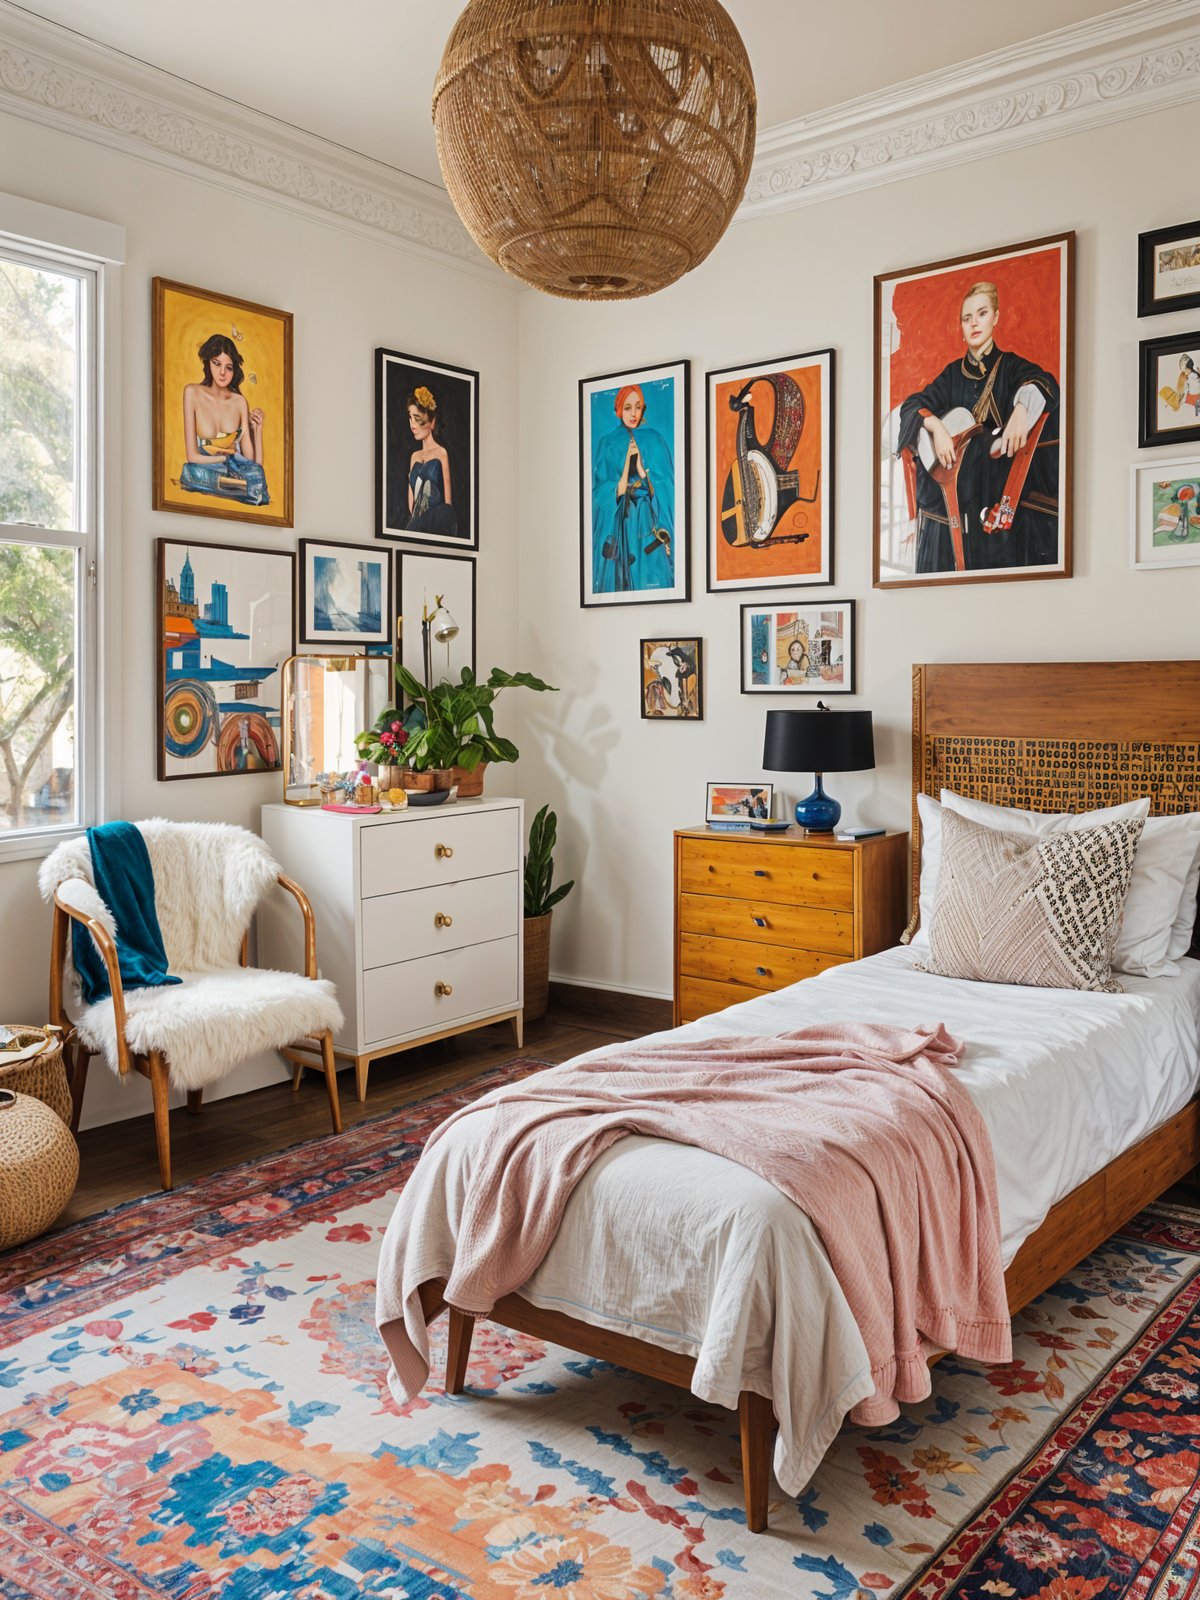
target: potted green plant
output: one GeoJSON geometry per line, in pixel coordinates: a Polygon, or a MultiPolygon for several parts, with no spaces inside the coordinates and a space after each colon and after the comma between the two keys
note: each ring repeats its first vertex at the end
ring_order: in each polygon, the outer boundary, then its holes
{"type": "Polygon", "coordinates": [[[398,662],[395,669],[396,683],[411,703],[401,719],[408,738],[405,748],[405,761],[418,772],[434,767],[450,768],[460,796],[482,794],[484,769],[489,763],[515,762],[520,754],[516,745],[495,731],[493,705],[500,692],[507,688],[527,688],[537,692],[558,691],[529,672],[512,673],[494,667],[486,681],[478,681],[470,668],[463,667],[458,684],[446,680],[427,687],[398,662]]]}
{"type": "Polygon", "coordinates": [[[557,832],[557,815],[544,804],[530,826],[528,851],[525,857],[524,876],[524,1016],[527,1021],[540,1019],[546,1013],[548,997],[550,929],[553,909],[574,887],[574,879],[553,888],[554,854],[557,832]]]}

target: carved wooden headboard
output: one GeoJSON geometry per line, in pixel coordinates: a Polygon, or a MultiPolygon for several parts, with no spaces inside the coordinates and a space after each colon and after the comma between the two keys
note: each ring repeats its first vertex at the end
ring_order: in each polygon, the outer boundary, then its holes
{"type": "Polygon", "coordinates": [[[919,893],[920,827],[915,796],[921,791],[936,797],[943,787],[974,798],[1037,811],[1080,811],[1119,803],[1149,794],[1152,816],[1200,810],[1200,661],[1027,664],[928,664],[913,666],[913,758],[912,905],[915,918],[919,893]]]}

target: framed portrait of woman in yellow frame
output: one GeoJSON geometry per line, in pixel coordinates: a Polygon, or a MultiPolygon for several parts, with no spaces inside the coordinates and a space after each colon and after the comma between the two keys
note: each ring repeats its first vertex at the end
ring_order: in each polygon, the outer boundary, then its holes
{"type": "Polygon", "coordinates": [[[152,279],[153,453],[153,509],[239,520],[266,526],[293,527],[293,319],[290,313],[161,278],[152,279]]]}

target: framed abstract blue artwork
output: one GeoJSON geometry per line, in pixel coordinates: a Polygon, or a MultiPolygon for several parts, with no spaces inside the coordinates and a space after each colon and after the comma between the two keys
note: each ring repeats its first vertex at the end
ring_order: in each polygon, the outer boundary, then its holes
{"type": "Polygon", "coordinates": [[[337,541],[299,540],[300,640],[301,644],[342,645],[356,647],[390,643],[391,551],[374,546],[357,546],[337,541]]]}
{"type": "Polygon", "coordinates": [[[581,606],[592,606],[681,601],[690,599],[688,488],[690,363],[686,360],[579,381],[580,442],[581,606]]]}
{"type": "Polygon", "coordinates": [[[158,777],[161,781],[277,770],[281,765],[281,666],[294,647],[294,555],[290,552],[159,538],[156,543],[158,777]]]}

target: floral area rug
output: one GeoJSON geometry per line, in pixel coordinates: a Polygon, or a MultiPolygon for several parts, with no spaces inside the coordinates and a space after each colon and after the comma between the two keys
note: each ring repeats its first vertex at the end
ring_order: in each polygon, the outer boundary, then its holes
{"type": "Polygon", "coordinates": [[[995,1600],[1175,1600],[1197,1593],[1200,1564],[1200,1211],[1153,1207],[1018,1318],[1014,1364],[988,1370],[945,1359],[933,1371],[933,1396],[882,1431],[846,1429],[798,1502],[776,1494],[768,1533],[750,1536],[744,1525],[736,1419],[675,1389],[484,1323],[476,1333],[466,1395],[447,1397],[438,1383],[402,1409],[390,1399],[372,1313],[377,1250],[393,1204],[428,1132],[454,1108],[535,1063],[493,1069],[466,1087],[171,1194],[135,1202],[0,1260],[0,1595],[82,1599],[169,1596],[176,1600],[478,1600],[870,1600],[903,1594],[995,1600]]]}

